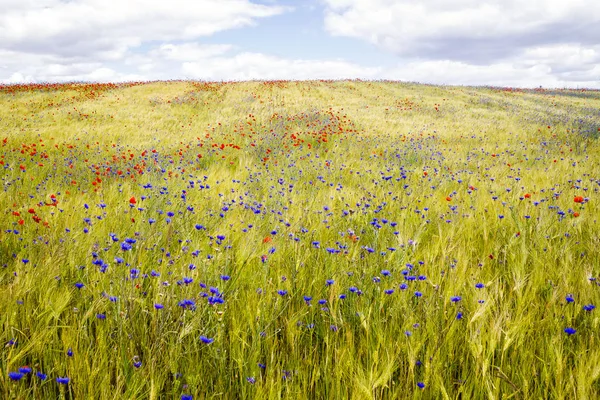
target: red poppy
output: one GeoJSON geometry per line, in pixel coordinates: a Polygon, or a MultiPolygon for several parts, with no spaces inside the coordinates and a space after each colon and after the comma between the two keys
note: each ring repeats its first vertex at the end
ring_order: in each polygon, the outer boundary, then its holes
{"type": "Polygon", "coordinates": [[[582,196],[575,196],[574,198],[574,202],[579,203],[583,203],[584,199],[582,196]]]}
{"type": "Polygon", "coordinates": [[[136,204],[137,202],[135,198],[136,197],[132,197],[129,199],[129,203],[132,204],[136,204]]]}

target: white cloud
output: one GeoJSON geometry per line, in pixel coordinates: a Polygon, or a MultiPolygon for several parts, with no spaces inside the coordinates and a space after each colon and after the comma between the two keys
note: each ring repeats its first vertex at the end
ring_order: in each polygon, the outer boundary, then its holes
{"type": "Polygon", "coordinates": [[[219,56],[231,50],[234,46],[230,45],[204,45],[196,43],[184,43],[179,45],[171,44],[164,44],[153,50],[148,53],[148,56],[162,58],[169,60],[182,61],[192,61],[198,59],[204,59],[216,56],[219,56]]]}
{"type": "Polygon", "coordinates": [[[597,27],[600,20],[600,6],[593,0],[436,0],[421,0],[417,2],[406,0],[322,0],[326,5],[325,27],[332,34],[363,39],[401,56],[489,63],[515,54],[526,48],[562,43],[588,45],[598,44],[600,40],[600,31],[597,27]]]}
{"type": "MultiPolygon", "coordinates": [[[[331,34],[358,38],[399,56],[397,65],[368,66],[339,59],[316,59],[272,56],[257,50],[250,52],[235,43],[213,44],[203,43],[203,38],[216,32],[255,24],[263,18],[273,17],[291,9],[281,4],[291,4],[289,0],[201,0],[193,2],[182,0],[161,1],[73,0],[0,0],[0,83],[34,82],[158,80],[179,79],[233,80],[256,79],[338,79],[343,78],[388,79],[446,84],[565,87],[600,87],[600,31],[593,24],[599,21],[599,7],[587,0],[560,2],[553,0],[532,0],[528,3],[514,0],[423,0],[419,2],[383,0],[317,0],[325,5],[325,27],[331,34]]],[[[298,7],[309,7],[316,3],[312,2],[298,7]]]]}
{"type": "Polygon", "coordinates": [[[519,0],[421,0],[417,2],[404,0],[322,0],[326,6],[325,27],[331,34],[362,39],[398,56],[405,64],[394,72],[422,82],[458,84],[485,84],[509,86],[577,86],[600,87],[600,41],[600,4],[591,0],[531,0],[526,2],[519,0]]]}
{"type": "Polygon", "coordinates": [[[383,69],[365,67],[341,60],[309,60],[280,58],[259,53],[243,53],[230,57],[222,57],[201,61],[183,63],[182,72],[189,78],[212,80],[239,80],[262,79],[266,80],[279,79],[290,79],[294,80],[317,79],[361,78],[374,79],[383,69]]]}
{"type": "Polygon", "coordinates": [[[111,59],[118,59],[130,48],[149,41],[188,40],[210,35],[220,31],[254,24],[256,19],[273,16],[286,11],[285,7],[256,4],[246,0],[197,0],[193,1],[179,0],[75,0],[71,1],[53,0],[32,0],[21,2],[13,0],[1,0],[3,11],[0,15],[0,43],[3,48],[38,54],[53,54],[68,57],[97,57],[111,59]]]}

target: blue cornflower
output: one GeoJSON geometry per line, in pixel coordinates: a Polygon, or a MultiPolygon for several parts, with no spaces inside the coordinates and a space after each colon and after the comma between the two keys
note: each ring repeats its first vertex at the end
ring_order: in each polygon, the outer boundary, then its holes
{"type": "Polygon", "coordinates": [[[285,296],[288,292],[285,290],[278,290],[277,294],[278,293],[281,296],[285,296]]]}
{"type": "Polygon", "coordinates": [[[69,383],[70,379],[71,378],[65,377],[57,377],[56,380],[59,384],[61,384],[65,385],[69,383]]]}
{"type": "Polygon", "coordinates": [[[131,244],[130,244],[126,242],[122,242],[121,245],[121,250],[126,251],[131,250],[132,248],[131,244]]]}
{"type": "Polygon", "coordinates": [[[568,335],[572,335],[576,333],[576,330],[575,329],[571,327],[568,327],[564,329],[564,332],[568,335]]]}
{"type": "Polygon", "coordinates": [[[462,312],[458,312],[456,316],[457,321],[458,320],[461,320],[463,318],[463,314],[462,312]]]}
{"type": "Polygon", "coordinates": [[[589,305],[584,305],[583,308],[585,311],[589,311],[588,312],[593,310],[594,308],[595,310],[595,305],[591,304],[587,304],[589,305]]]}
{"type": "Polygon", "coordinates": [[[256,380],[254,377],[247,377],[246,379],[248,383],[253,384],[255,384],[256,380]]]}
{"type": "Polygon", "coordinates": [[[214,338],[209,338],[207,337],[202,335],[201,337],[200,335],[200,339],[203,343],[207,344],[211,344],[214,340],[214,338]]]}
{"type": "Polygon", "coordinates": [[[70,347],[67,351],[67,353],[66,353],[68,357],[72,357],[73,356],[73,352],[71,348],[70,347]]]}
{"type": "Polygon", "coordinates": [[[386,277],[390,275],[390,271],[388,270],[383,270],[382,269],[381,274],[386,277]]]}
{"type": "Polygon", "coordinates": [[[425,388],[425,384],[422,382],[418,382],[417,385],[420,389],[424,389],[425,388]]]}
{"type": "Polygon", "coordinates": [[[459,296],[453,296],[450,298],[451,302],[455,303],[461,301],[461,297],[459,296]]]}
{"type": "Polygon", "coordinates": [[[101,313],[97,313],[99,314],[96,314],[97,319],[103,320],[106,319],[106,315],[101,313]]]}
{"type": "Polygon", "coordinates": [[[475,284],[475,286],[477,289],[481,289],[485,287],[486,286],[482,283],[479,283],[475,284]]]}
{"type": "Polygon", "coordinates": [[[183,394],[181,396],[181,400],[193,400],[193,395],[183,394]]]}
{"type": "Polygon", "coordinates": [[[422,293],[418,291],[417,291],[413,294],[417,297],[422,297],[422,293]]]}
{"type": "Polygon", "coordinates": [[[154,306],[155,309],[159,310],[164,308],[164,305],[159,303],[155,303],[154,306]]]}
{"type": "Polygon", "coordinates": [[[27,374],[31,373],[32,371],[31,367],[27,366],[23,366],[19,368],[19,372],[20,372],[26,375],[27,374]]]}
{"type": "Polygon", "coordinates": [[[399,289],[404,290],[406,290],[408,287],[409,286],[405,283],[403,283],[399,285],[399,289]]]}
{"type": "Polygon", "coordinates": [[[220,275],[221,280],[226,281],[230,280],[230,276],[228,275],[220,275]]]}
{"type": "Polygon", "coordinates": [[[80,282],[76,282],[74,286],[78,289],[80,289],[84,287],[84,284],[80,282]]]}
{"type": "Polygon", "coordinates": [[[573,295],[569,294],[568,294],[565,299],[567,303],[571,303],[575,301],[573,295]]]}
{"type": "Polygon", "coordinates": [[[37,372],[36,375],[40,380],[46,380],[47,378],[47,374],[45,374],[41,372],[37,372]]]}
{"type": "Polygon", "coordinates": [[[24,375],[22,372],[10,372],[9,371],[8,376],[12,381],[18,381],[22,379],[24,375]]]}
{"type": "Polygon", "coordinates": [[[394,290],[392,289],[388,289],[384,291],[385,294],[390,295],[394,293],[394,290]]]}

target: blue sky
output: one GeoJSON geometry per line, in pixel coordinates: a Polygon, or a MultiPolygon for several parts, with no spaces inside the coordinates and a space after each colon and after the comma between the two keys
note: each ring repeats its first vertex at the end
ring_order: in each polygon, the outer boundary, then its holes
{"type": "Polygon", "coordinates": [[[532,0],[526,3],[519,0],[340,0],[169,0],[0,0],[0,40],[0,83],[35,82],[157,80],[178,79],[227,80],[265,79],[387,79],[440,84],[549,87],[600,88],[600,7],[592,0],[532,0]]]}

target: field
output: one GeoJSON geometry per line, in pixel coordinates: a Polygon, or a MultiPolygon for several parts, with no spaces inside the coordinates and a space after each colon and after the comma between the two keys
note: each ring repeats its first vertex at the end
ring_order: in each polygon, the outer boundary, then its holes
{"type": "Polygon", "coordinates": [[[286,398],[421,399],[583,399],[600,397],[600,285],[600,91],[454,87],[443,87],[394,82],[331,81],[218,83],[174,81],[147,83],[0,86],[0,164],[2,176],[0,227],[0,397],[4,399],[264,399],[286,398]]]}

